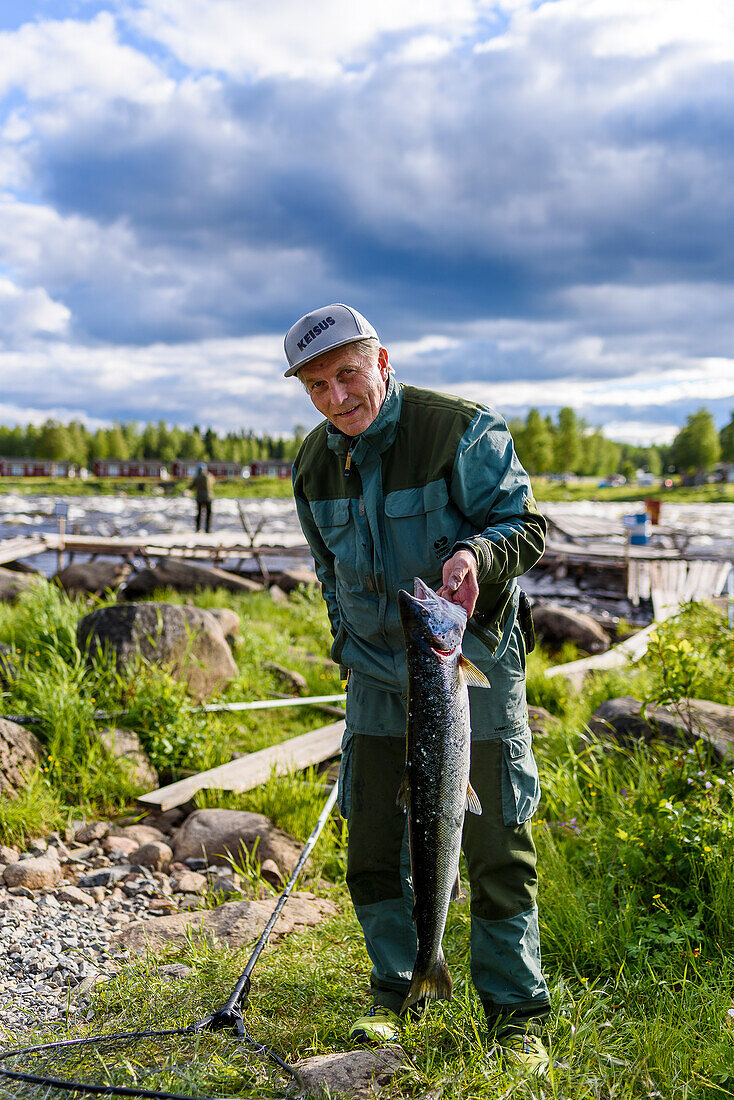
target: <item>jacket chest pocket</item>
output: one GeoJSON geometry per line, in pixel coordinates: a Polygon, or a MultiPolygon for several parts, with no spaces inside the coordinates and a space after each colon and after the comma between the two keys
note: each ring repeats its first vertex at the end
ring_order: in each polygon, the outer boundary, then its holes
{"type": "Polygon", "coordinates": [[[344,498],[332,500],[311,501],[310,506],[313,517],[322,538],[327,548],[334,556],[334,572],[338,588],[341,584],[351,589],[356,585],[359,577],[364,571],[365,561],[355,519],[352,515],[352,507],[357,508],[357,502],[344,498]]]}
{"type": "Polygon", "coordinates": [[[441,575],[442,563],[449,557],[452,547],[458,536],[461,519],[457,509],[450,503],[446,483],[441,479],[420,487],[394,491],[386,495],[384,506],[388,545],[395,562],[396,577],[400,585],[411,585],[414,577],[419,576],[427,582],[441,575]]]}

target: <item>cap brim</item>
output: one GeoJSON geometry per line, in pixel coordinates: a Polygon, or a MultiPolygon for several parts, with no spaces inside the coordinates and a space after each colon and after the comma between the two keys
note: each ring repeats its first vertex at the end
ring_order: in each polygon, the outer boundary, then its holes
{"type": "Polygon", "coordinates": [[[365,340],[374,340],[377,338],[364,334],[357,334],[345,339],[337,342],[325,348],[322,348],[305,357],[297,364],[288,368],[284,374],[284,377],[289,377],[297,374],[299,370],[310,362],[338,348],[355,342],[359,342],[365,340]]]}

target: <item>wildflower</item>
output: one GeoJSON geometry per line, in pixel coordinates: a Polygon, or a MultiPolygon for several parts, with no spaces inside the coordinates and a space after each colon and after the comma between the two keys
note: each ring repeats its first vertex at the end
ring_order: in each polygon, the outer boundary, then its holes
{"type": "Polygon", "coordinates": [[[704,785],[705,789],[711,789],[712,787],[712,783],[709,781],[707,781],[704,785]]]}
{"type": "Polygon", "coordinates": [[[703,850],[705,852],[709,852],[712,850],[710,846],[706,845],[704,845],[703,850]]]}

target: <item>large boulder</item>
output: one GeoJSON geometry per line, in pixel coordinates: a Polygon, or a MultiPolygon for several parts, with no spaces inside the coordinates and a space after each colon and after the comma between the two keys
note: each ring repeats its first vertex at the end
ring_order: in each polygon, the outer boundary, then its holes
{"type": "Polygon", "coordinates": [[[156,589],[171,588],[177,591],[188,592],[204,589],[214,589],[221,588],[241,594],[262,591],[263,586],[256,582],[220,569],[208,567],[194,562],[169,557],[159,559],[155,567],[144,569],[131,576],[120,592],[120,597],[127,600],[135,600],[152,594],[156,589]]]}
{"type": "MultiPolygon", "coordinates": [[[[191,934],[199,934],[214,942],[218,941],[235,950],[257,939],[271,916],[277,900],[247,900],[226,902],[212,910],[193,913],[180,913],[133,923],[112,937],[112,943],[138,954],[157,953],[165,945],[171,943],[184,946],[191,934]]],[[[273,930],[274,940],[318,923],[336,911],[335,903],[306,892],[294,892],[282,911],[273,930]]]]}
{"type": "Polygon", "coordinates": [[[32,733],[23,726],[0,718],[0,793],[8,795],[16,794],[26,786],[29,776],[40,763],[43,755],[42,746],[32,733]]]}
{"type": "Polygon", "coordinates": [[[100,650],[108,650],[115,655],[119,667],[129,666],[141,658],[169,669],[175,678],[185,683],[190,693],[198,699],[208,696],[236,677],[238,670],[218,620],[205,609],[162,603],[130,603],[100,608],[83,617],[77,625],[77,644],[82,651],[87,650],[90,662],[100,650]]]}
{"type": "MultiPolygon", "coordinates": [[[[400,1045],[394,1043],[390,1046],[372,1050],[363,1049],[315,1055],[295,1062],[294,1067],[299,1073],[304,1083],[306,1095],[341,1095],[350,1097],[354,1100],[374,1100],[390,1082],[396,1071],[408,1061],[407,1056],[400,1045]]],[[[423,1095],[434,1097],[439,1095],[439,1089],[423,1095]]]]}
{"type": "Polygon", "coordinates": [[[611,738],[621,744],[629,746],[640,741],[648,743],[658,739],[673,744],[691,744],[700,739],[708,743],[720,760],[734,751],[734,707],[696,699],[683,699],[678,706],[648,706],[642,716],[642,702],[632,697],[621,697],[604,702],[598,707],[588,723],[590,732],[599,738],[611,738]]]}
{"type": "Polygon", "coordinates": [[[533,607],[533,618],[537,638],[552,649],[559,648],[566,642],[572,642],[581,650],[589,654],[605,653],[610,647],[610,637],[590,615],[567,608],[555,603],[536,603],[533,607]]]}
{"type": "Polygon", "coordinates": [[[5,869],[3,875],[5,885],[9,887],[24,887],[31,890],[47,889],[56,885],[61,880],[61,869],[58,858],[54,859],[49,856],[30,857],[10,864],[5,869]]]}
{"type": "Polygon", "coordinates": [[[33,584],[39,583],[39,578],[34,575],[28,575],[2,568],[0,568],[0,602],[15,602],[23,592],[27,591],[33,584]]]}
{"type": "Polygon", "coordinates": [[[210,862],[229,853],[237,861],[242,859],[241,847],[254,854],[261,864],[268,860],[273,860],[284,878],[289,877],[300,855],[301,847],[295,839],[286,832],[278,828],[264,815],[249,812],[220,809],[202,809],[190,814],[175,836],[175,859],[179,862],[204,856],[210,862]]]}
{"type": "Polygon", "coordinates": [[[108,559],[71,563],[54,575],[51,580],[59,584],[69,595],[76,596],[88,593],[100,595],[106,591],[115,589],[126,580],[131,571],[130,564],[108,559]]]}

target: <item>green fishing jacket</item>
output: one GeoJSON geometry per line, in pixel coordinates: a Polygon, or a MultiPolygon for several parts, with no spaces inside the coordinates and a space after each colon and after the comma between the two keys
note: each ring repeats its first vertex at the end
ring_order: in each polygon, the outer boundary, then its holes
{"type": "Polygon", "coordinates": [[[407,680],[404,639],[398,613],[397,592],[401,587],[411,591],[415,575],[435,589],[442,583],[442,565],[458,548],[471,548],[478,560],[479,598],[468,628],[476,641],[465,638],[464,653],[477,664],[497,651],[501,636],[507,636],[516,612],[515,579],[536,564],[543,553],[546,525],[536,507],[528,477],[518,461],[507,425],[494,410],[462,399],[401,384],[390,373],[385,401],[374,422],[359,437],[346,437],[326,420],[307,436],[293,466],[293,484],[300,523],[311,549],[329,614],[334,641],[331,652],[334,661],[356,673],[362,684],[390,692],[404,692],[407,680]]]}

